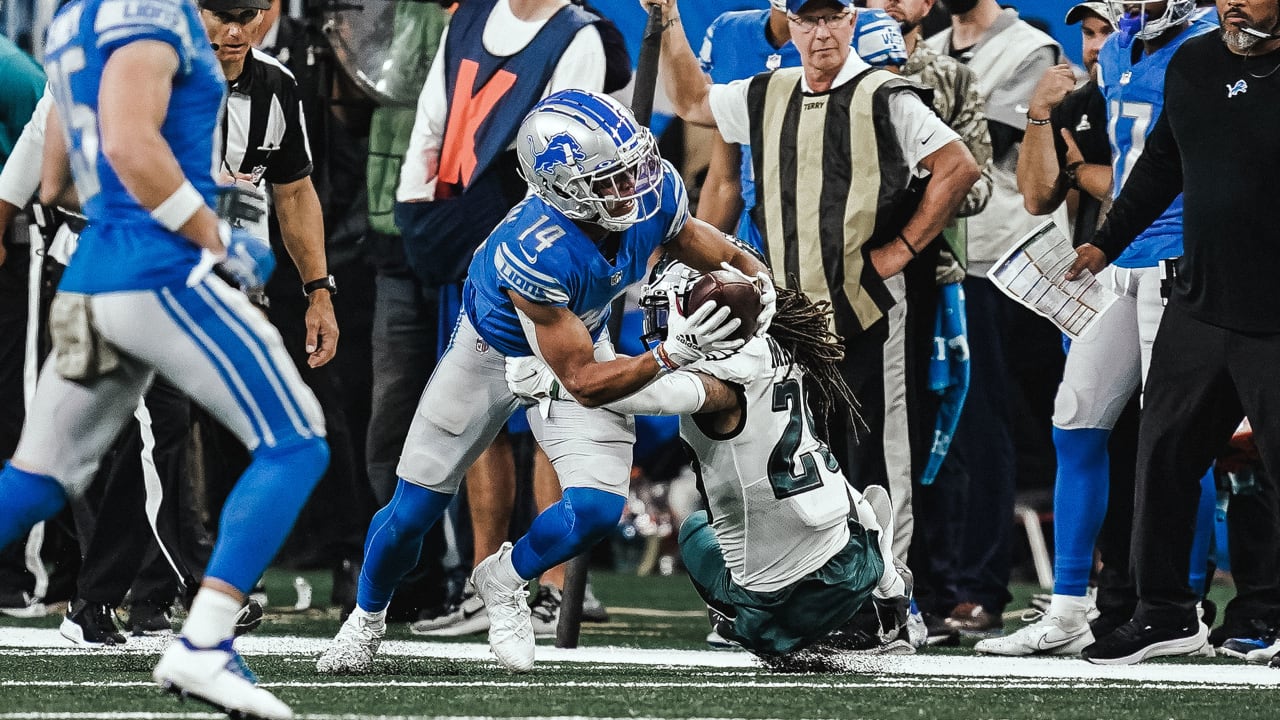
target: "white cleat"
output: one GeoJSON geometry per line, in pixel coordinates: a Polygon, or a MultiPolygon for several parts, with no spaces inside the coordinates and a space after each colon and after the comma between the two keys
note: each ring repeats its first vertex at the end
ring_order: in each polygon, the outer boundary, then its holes
{"type": "Polygon", "coordinates": [[[516,583],[502,576],[514,576],[514,571],[503,572],[504,563],[509,566],[512,543],[503,543],[499,551],[479,563],[474,570],[471,579],[477,595],[483,600],[489,615],[489,639],[491,650],[503,666],[514,672],[526,672],[533,667],[535,655],[535,641],[526,581],[516,583]]]}
{"type": "Polygon", "coordinates": [[[1075,655],[1095,641],[1087,622],[1081,617],[1075,622],[1069,622],[1063,617],[1048,614],[1040,620],[1009,635],[981,640],[974,647],[975,651],[985,654],[1008,656],[1053,655],[1075,655]]]}
{"type": "Polygon", "coordinates": [[[316,667],[318,672],[324,674],[366,674],[372,671],[374,657],[386,632],[385,610],[374,613],[368,613],[357,606],[348,617],[329,646],[321,655],[317,661],[316,667]]]}
{"type": "Polygon", "coordinates": [[[1268,647],[1248,652],[1245,657],[1246,662],[1252,664],[1268,664],[1278,655],[1280,655],[1280,639],[1268,647]]]}
{"type": "Polygon", "coordinates": [[[294,717],[289,707],[269,692],[256,686],[257,680],[233,646],[230,638],[214,648],[196,648],[184,638],[179,638],[166,649],[153,673],[153,678],[164,689],[182,698],[192,697],[238,719],[259,718],[266,720],[288,720],[294,717]]]}

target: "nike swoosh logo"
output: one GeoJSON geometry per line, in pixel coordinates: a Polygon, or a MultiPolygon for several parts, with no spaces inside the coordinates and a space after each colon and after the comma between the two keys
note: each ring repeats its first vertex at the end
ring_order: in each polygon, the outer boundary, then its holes
{"type": "Polygon", "coordinates": [[[527,249],[523,246],[520,246],[520,250],[526,261],[530,264],[537,264],[538,256],[536,252],[531,255],[527,249]]]}
{"type": "Polygon", "coordinates": [[[931,133],[928,137],[923,140],[922,140],[921,144],[927,146],[936,133],[931,133]]]}

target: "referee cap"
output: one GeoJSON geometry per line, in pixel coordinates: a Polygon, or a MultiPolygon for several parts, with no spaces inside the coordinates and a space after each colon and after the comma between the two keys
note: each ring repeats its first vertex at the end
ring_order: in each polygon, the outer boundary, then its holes
{"type": "Polygon", "coordinates": [[[1064,22],[1069,25],[1082,22],[1089,14],[1093,14],[1106,21],[1112,24],[1112,17],[1106,2],[1096,1],[1082,2],[1075,5],[1068,10],[1064,22]]]}
{"type": "Polygon", "coordinates": [[[214,12],[225,12],[243,9],[269,10],[271,6],[270,0],[199,0],[199,4],[201,8],[214,12]]]}

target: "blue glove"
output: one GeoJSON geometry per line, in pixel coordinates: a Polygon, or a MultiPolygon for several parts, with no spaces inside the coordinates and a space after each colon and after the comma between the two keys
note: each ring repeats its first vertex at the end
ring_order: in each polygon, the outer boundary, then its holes
{"type": "Polygon", "coordinates": [[[268,241],[257,237],[244,228],[231,226],[223,221],[220,225],[220,232],[227,254],[220,264],[221,268],[228,274],[245,290],[260,288],[264,286],[274,270],[276,261],[268,241]]]}

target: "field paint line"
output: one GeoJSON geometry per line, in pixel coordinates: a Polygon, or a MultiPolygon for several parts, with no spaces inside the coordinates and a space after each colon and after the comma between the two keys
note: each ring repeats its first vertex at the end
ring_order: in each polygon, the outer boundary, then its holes
{"type": "MultiPolygon", "coordinates": [[[[226,714],[197,712],[190,713],[168,712],[96,712],[92,713],[70,712],[16,712],[12,713],[0,713],[0,720],[217,720],[225,720],[226,714]]],[[[391,715],[333,714],[304,714],[295,715],[295,720],[493,720],[488,716],[391,715]]],[[[660,717],[637,717],[615,718],[591,716],[544,716],[508,717],[504,716],[502,720],[668,720],[660,717]]],[[[715,720],[746,720],[742,718],[718,718],[715,720]]],[[[751,719],[756,720],[782,720],[778,719],[751,719]]],[[[789,720],[804,720],[793,718],[789,720]]]]}
{"type": "MultiPolygon", "coordinates": [[[[706,618],[707,614],[705,610],[662,610],[646,608],[615,607],[609,605],[608,610],[610,614],[660,618],[706,618]]],[[[590,628],[590,622],[583,626],[590,628]]]]}
{"type": "MultiPolygon", "coordinates": [[[[1126,666],[1097,666],[1078,658],[925,655],[891,656],[850,655],[839,658],[835,674],[850,674],[862,679],[879,676],[917,676],[1008,679],[1071,680],[1233,686],[1280,686],[1280,672],[1267,667],[1224,662],[1189,664],[1173,662],[1146,663],[1126,666]]],[[[538,662],[678,668],[690,667],[753,670],[771,677],[754,657],[744,652],[606,647],[557,648],[547,645],[537,646],[538,662]]],[[[0,654],[30,656],[32,648],[43,648],[46,655],[158,654],[170,641],[164,638],[131,638],[125,646],[89,648],[71,647],[56,629],[6,628],[0,635],[0,654]]],[[[392,640],[382,643],[379,658],[413,658],[494,663],[487,644],[392,640]]],[[[236,646],[245,656],[317,657],[330,642],[327,638],[251,635],[237,639],[236,646]]]]}

